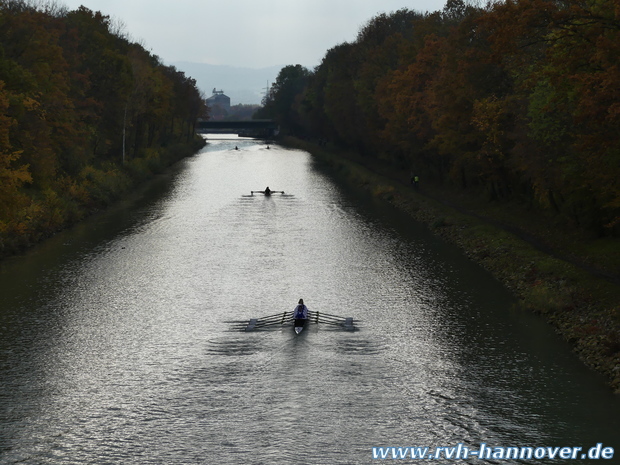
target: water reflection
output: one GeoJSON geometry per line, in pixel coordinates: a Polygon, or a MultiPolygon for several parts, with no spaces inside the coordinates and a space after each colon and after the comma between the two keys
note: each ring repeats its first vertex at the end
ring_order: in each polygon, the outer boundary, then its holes
{"type": "Polygon", "coordinates": [[[386,208],[345,192],[314,166],[308,154],[248,140],[212,140],[206,150],[176,166],[174,170],[125,204],[53,239],[30,254],[0,265],[0,463],[64,464],[87,463],[369,463],[373,446],[448,446],[462,443],[476,448],[481,441],[496,445],[590,445],[617,440],[620,405],[601,382],[587,372],[545,325],[534,317],[511,310],[512,298],[490,277],[455,250],[386,208]],[[290,328],[252,333],[233,332],[229,322],[291,310],[301,296],[312,309],[361,319],[361,331],[345,332],[314,326],[296,337],[290,328]],[[268,197],[249,194],[268,185],[288,195],[268,197]]]}

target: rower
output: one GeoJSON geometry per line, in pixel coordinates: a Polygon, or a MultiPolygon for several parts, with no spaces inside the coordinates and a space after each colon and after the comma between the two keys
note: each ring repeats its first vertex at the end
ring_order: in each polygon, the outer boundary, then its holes
{"type": "Polygon", "coordinates": [[[293,317],[295,321],[295,326],[304,326],[306,320],[307,320],[309,308],[304,304],[303,299],[299,299],[298,305],[295,308],[293,312],[293,317]]]}
{"type": "Polygon", "coordinates": [[[269,187],[266,187],[264,191],[264,195],[270,195],[271,193],[271,191],[269,187]]]}

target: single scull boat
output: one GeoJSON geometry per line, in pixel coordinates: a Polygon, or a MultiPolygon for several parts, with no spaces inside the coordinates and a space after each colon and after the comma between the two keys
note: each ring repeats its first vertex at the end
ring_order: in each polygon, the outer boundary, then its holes
{"type": "Polygon", "coordinates": [[[294,330],[296,334],[300,334],[304,328],[307,320],[306,318],[300,319],[302,318],[298,319],[295,319],[294,322],[294,330]]]}
{"type": "Polygon", "coordinates": [[[264,189],[266,190],[260,191],[251,191],[251,195],[255,194],[253,193],[258,193],[262,194],[266,196],[270,196],[272,194],[277,193],[284,194],[284,191],[277,191],[271,190],[268,188],[264,189]]]}

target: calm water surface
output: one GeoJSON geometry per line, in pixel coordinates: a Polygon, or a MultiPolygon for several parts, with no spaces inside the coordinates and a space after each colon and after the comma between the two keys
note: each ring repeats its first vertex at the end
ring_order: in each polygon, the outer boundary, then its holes
{"type": "MultiPolygon", "coordinates": [[[[372,458],[372,446],[451,446],[461,443],[476,451],[482,442],[492,446],[564,446],[589,448],[599,443],[620,448],[620,399],[611,395],[601,379],[582,367],[561,341],[535,317],[512,310],[512,299],[496,281],[452,248],[388,209],[342,190],[315,166],[309,154],[249,140],[212,140],[206,148],[118,207],[56,237],[28,254],[0,263],[0,464],[380,464],[372,458]],[[358,332],[344,332],[318,325],[296,336],[291,328],[249,333],[235,331],[230,322],[291,310],[301,297],[311,309],[361,319],[358,332]],[[266,187],[287,192],[267,198],[249,193],[266,187]]],[[[424,463],[585,463],[559,460],[433,460],[424,463]]]]}

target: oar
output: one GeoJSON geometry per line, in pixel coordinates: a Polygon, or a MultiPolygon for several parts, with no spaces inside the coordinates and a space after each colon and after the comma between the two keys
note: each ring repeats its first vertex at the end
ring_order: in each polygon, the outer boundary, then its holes
{"type": "Polygon", "coordinates": [[[293,318],[290,316],[282,316],[277,319],[270,319],[266,321],[260,320],[261,319],[256,319],[253,326],[257,328],[262,327],[280,326],[287,322],[293,321],[293,318]]]}
{"type": "MultiPolygon", "coordinates": [[[[281,318],[283,315],[282,311],[281,313],[280,311],[279,313],[258,318],[258,320],[263,321],[273,319],[281,318]]],[[[291,312],[284,312],[284,314],[289,313],[291,312]]]]}
{"type": "Polygon", "coordinates": [[[320,312],[317,311],[315,317],[314,317],[317,323],[320,321],[344,321],[344,317],[341,317],[320,312]]]}
{"type": "Polygon", "coordinates": [[[321,317],[322,316],[326,316],[338,318],[346,318],[338,315],[335,315],[323,312],[320,312],[321,317]]]}
{"type": "Polygon", "coordinates": [[[328,315],[318,312],[317,311],[317,316],[321,318],[332,319],[340,320],[345,318],[344,317],[328,315]]]}
{"type": "MultiPolygon", "coordinates": [[[[265,194],[265,191],[251,191],[251,195],[255,194],[253,193],[258,193],[265,194]]],[[[272,193],[279,193],[283,194],[286,192],[282,191],[273,191],[273,190],[269,192],[272,193]]]]}
{"type": "Polygon", "coordinates": [[[274,322],[266,323],[262,324],[257,322],[254,326],[257,328],[262,327],[260,328],[265,327],[280,326],[284,323],[282,322],[274,322]]]}
{"type": "Polygon", "coordinates": [[[320,324],[337,326],[339,327],[343,327],[345,326],[344,322],[337,322],[325,321],[321,321],[320,324]]]}
{"type": "Polygon", "coordinates": [[[262,323],[274,322],[278,322],[281,321],[282,317],[281,313],[280,315],[274,317],[266,318],[259,318],[256,320],[262,323]]]}
{"type": "Polygon", "coordinates": [[[315,322],[318,323],[329,324],[346,327],[354,327],[353,318],[347,317],[342,317],[334,315],[322,313],[317,311],[315,317],[315,322]]]}
{"type": "Polygon", "coordinates": [[[234,322],[237,324],[242,324],[245,326],[251,327],[253,329],[258,327],[262,327],[271,325],[282,324],[286,316],[286,311],[282,314],[280,313],[261,318],[256,318],[250,319],[248,323],[242,322],[234,322]]]}
{"type": "MultiPolygon", "coordinates": [[[[260,317],[257,319],[263,320],[268,319],[281,317],[283,313],[283,312],[279,312],[278,313],[261,317],[260,317]]],[[[289,312],[284,312],[285,313],[291,313],[289,312]]]]}
{"type": "Polygon", "coordinates": [[[292,317],[290,313],[291,312],[284,312],[282,313],[281,313],[262,318],[257,319],[257,324],[263,324],[278,323],[282,324],[283,322],[287,320],[287,315],[289,320],[292,317]]]}

